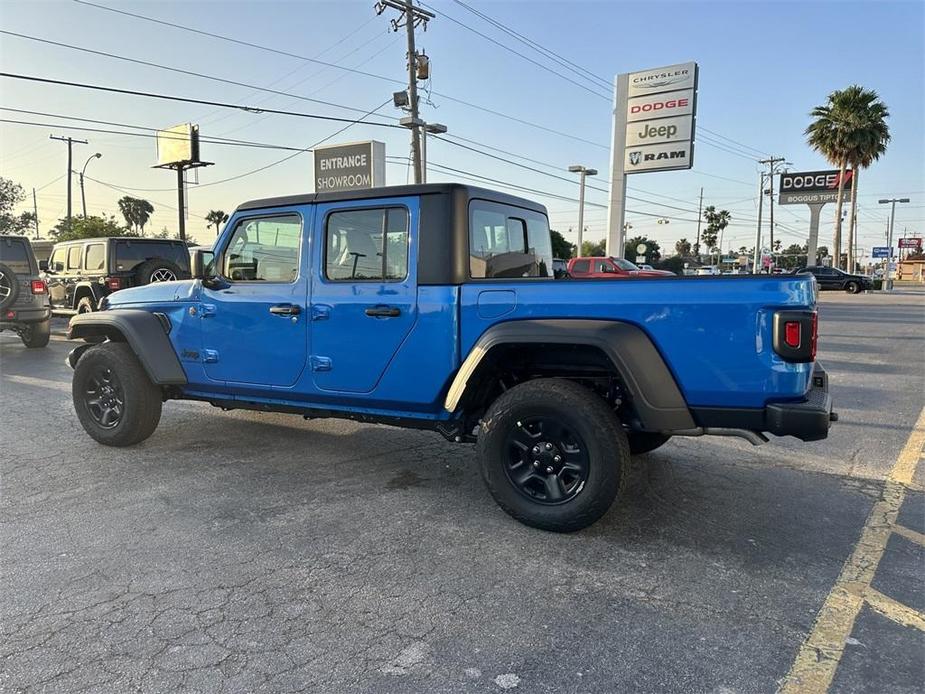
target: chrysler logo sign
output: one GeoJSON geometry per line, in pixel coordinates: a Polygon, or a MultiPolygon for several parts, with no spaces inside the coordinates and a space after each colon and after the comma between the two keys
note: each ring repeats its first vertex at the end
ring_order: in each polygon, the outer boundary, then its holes
{"type": "Polygon", "coordinates": [[[628,94],[629,98],[671,91],[696,88],[696,63],[691,62],[632,73],[628,74],[628,94]]]}

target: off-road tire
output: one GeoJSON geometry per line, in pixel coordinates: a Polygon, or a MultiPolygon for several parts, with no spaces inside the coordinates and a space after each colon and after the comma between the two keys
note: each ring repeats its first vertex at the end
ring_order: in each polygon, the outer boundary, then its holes
{"type": "Polygon", "coordinates": [[[627,434],[630,451],[632,455],[638,455],[650,452],[660,447],[670,439],[671,436],[655,432],[630,432],[627,434]]]}
{"type": "Polygon", "coordinates": [[[849,281],[845,287],[845,291],[850,294],[856,294],[860,293],[861,289],[860,284],[855,281],[849,281]]]}
{"type": "Polygon", "coordinates": [[[78,314],[90,313],[96,310],[92,297],[88,296],[83,296],[78,302],[75,308],[78,314]]]}
{"type": "Polygon", "coordinates": [[[4,309],[14,304],[19,294],[19,281],[17,275],[6,265],[0,262],[0,310],[4,309]]]}
{"type": "Polygon", "coordinates": [[[169,281],[189,278],[188,273],[184,273],[176,264],[168,260],[162,259],[153,259],[140,265],[135,272],[135,278],[137,285],[146,285],[154,282],[165,281],[169,281]],[[165,278],[161,276],[165,273],[169,273],[172,277],[165,278]]]}
{"type": "Polygon", "coordinates": [[[604,400],[590,390],[572,381],[547,378],[526,382],[508,390],[491,404],[480,423],[477,444],[481,474],[489,491],[504,511],[526,525],[555,532],[571,532],[590,526],[605,514],[624,487],[630,464],[629,443],[620,421],[604,400]],[[575,434],[587,451],[587,477],[577,494],[566,501],[551,506],[530,498],[517,487],[507,472],[510,465],[509,435],[519,429],[518,424],[539,417],[547,417],[559,422],[575,434]]]}
{"type": "Polygon", "coordinates": [[[119,447],[131,446],[145,440],[155,431],[161,415],[162,395],[160,388],[152,383],[135,355],[125,342],[106,342],[88,349],[81,356],[74,370],[72,385],[72,397],[75,411],[85,431],[98,442],[105,445],[119,447]],[[88,392],[93,386],[92,378],[107,370],[114,374],[121,389],[121,418],[110,429],[100,425],[91,413],[88,392]]]}
{"type": "Polygon", "coordinates": [[[46,320],[41,322],[24,324],[19,332],[20,338],[24,345],[28,348],[43,348],[47,346],[50,340],[50,320],[46,320]]]}

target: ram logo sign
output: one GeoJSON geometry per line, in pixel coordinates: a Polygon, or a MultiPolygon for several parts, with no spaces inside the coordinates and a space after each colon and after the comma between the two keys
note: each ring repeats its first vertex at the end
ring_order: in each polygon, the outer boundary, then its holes
{"type": "Polygon", "coordinates": [[[681,142],[679,143],[671,143],[626,150],[625,167],[626,173],[631,173],[637,171],[666,170],[686,169],[690,167],[691,142],[681,142]]]}

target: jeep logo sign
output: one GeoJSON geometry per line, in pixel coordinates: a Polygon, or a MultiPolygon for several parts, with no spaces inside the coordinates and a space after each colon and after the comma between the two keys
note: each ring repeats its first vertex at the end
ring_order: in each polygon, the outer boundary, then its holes
{"type": "Polygon", "coordinates": [[[364,189],[385,185],[385,144],[377,141],[362,142],[319,147],[314,150],[314,169],[315,191],[319,193],[364,189]]]}
{"type": "Polygon", "coordinates": [[[632,122],[627,124],[626,133],[626,144],[628,148],[640,145],[658,144],[668,142],[691,140],[692,117],[688,116],[680,116],[672,118],[663,118],[656,120],[632,122]]]}

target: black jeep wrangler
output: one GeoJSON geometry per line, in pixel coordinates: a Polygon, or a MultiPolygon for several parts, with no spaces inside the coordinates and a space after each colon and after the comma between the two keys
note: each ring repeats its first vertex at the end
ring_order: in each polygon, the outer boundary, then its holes
{"type": "Polygon", "coordinates": [[[103,297],[117,290],[158,282],[190,279],[189,253],[186,244],[177,240],[113,237],[64,242],[54,245],[48,264],[42,263],[53,313],[57,315],[69,315],[94,311],[103,297]]]}
{"type": "Polygon", "coordinates": [[[45,283],[39,276],[39,269],[29,240],[24,236],[0,236],[0,331],[11,330],[17,333],[26,347],[35,348],[47,346],[50,336],[50,314],[48,296],[45,283]]]}

